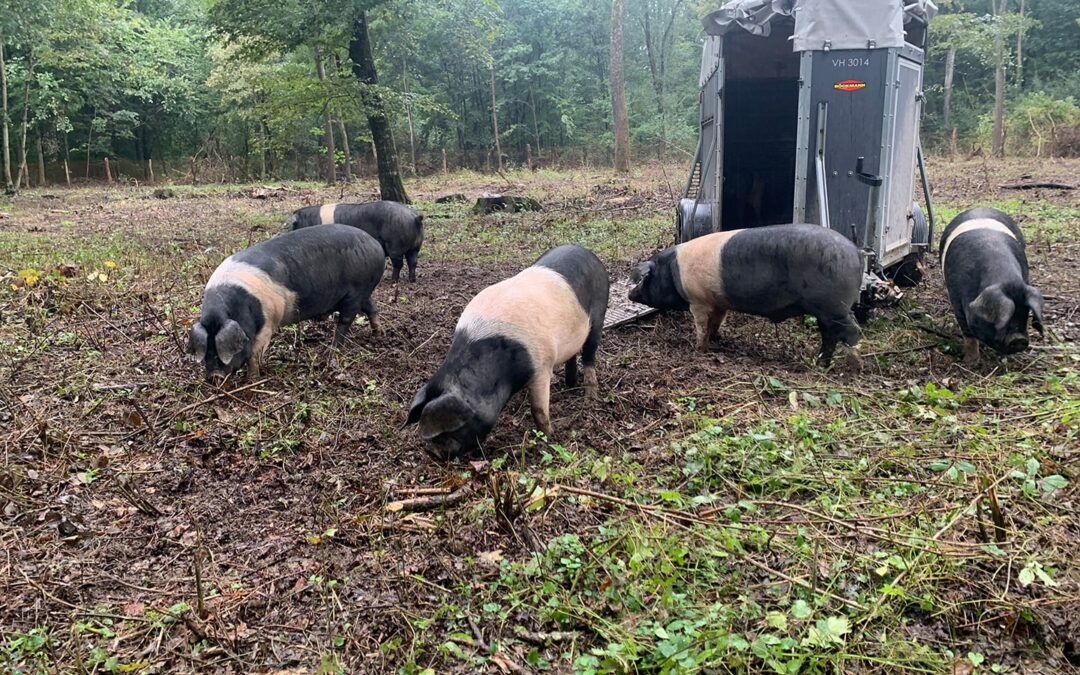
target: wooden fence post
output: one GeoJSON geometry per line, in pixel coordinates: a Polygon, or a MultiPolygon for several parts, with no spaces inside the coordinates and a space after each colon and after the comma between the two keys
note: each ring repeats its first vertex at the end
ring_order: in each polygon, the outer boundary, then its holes
{"type": "Polygon", "coordinates": [[[190,157],[191,176],[191,180],[192,184],[197,184],[197,167],[195,157],[190,157]]]}
{"type": "Polygon", "coordinates": [[[527,143],[526,146],[526,160],[527,168],[531,171],[535,170],[532,155],[531,144],[527,143]]]}
{"type": "Polygon", "coordinates": [[[65,180],[67,187],[71,187],[71,182],[68,158],[67,160],[66,156],[63,163],[64,167],[65,180]]]}
{"type": "Polygon", "coordinates": [[[113,185],[113,180],[108,157],[104,157],[104,165],[106,177],[108,185],[113,185]]]}
{"type": "Polygon", "coordinates": [[[953,127],[951,135],[950,152],[950,159],[954,161],[956,159],[957,149],[957,127],[953,127]]]}
{"type": "Polygon", "coordinates": [[[441,155],[442,173],[445,177],[448,173],[446,149],[441,149],[441,155]]]}
{"type": "Polygon", "coordinates": [[[152,158],[147,158],[147,174],[146,178],[151,185],[155,182],[155,178],[152,158]]]}

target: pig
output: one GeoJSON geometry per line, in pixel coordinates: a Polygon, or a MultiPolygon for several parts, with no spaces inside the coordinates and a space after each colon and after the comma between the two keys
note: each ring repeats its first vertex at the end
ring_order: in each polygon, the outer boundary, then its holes
{"type": "Polygon", "coordinates": [[[423,240],[423,215],[418,214],[406,205],[391,201],[376,201],[362,204],[351,203],[327,204],[302,208],[293,213],[286,221],[285,227],[287,231],[318,225],[340,223],[361,229],[376,239],[382,246],[385,256],[390,258],[393,266],[392,281],[398,282],[404,259],[408,263],[409,282],[416,282],[415,270],[417,259],[423,240]]]}
{"type": "Polygon", "coordinates": [[[822,341],[820,361],[828,366],[839,341],[855,348],[861,337],[852,313],[852,308],[860,296],[863,266],[860,254],[855,245],[839,233],[820,226],[807,224],[785,224],[708,234],[665,249],[632,270],[629,300],[657,308],[671,310],[690,310],[694,320],[697,347],[705,351],[729,310],[767,317],[775,322],[807,314],[817,319],[822,341]]]}
{"type": "Polygon", "coordinates": [[[535,426],[550,438],[555,438],[549,411],[550,384],[555,365],[564,364],[567,386],[577,386],[577,353],[581,352],[586,398],[597,398],[596,357],[608,303],[609,283],[606,268],[593,253],[577,245],[562,245],[547,252],[523,272],[484,289],[469,302],[458,320],[450,348],[441,367],[414,397],[405,426],[418,423],[419,434],[427,444],[427,451],[437,459],[447,459],[479,446],[496,423],[505,404],[517,392],[527,387],[535,426]]]}
{"type": "Polygon", "coordinates": [[[228,257],[218,266],[205,287],[200,319],[190,330],[188,351],[196,361],[204,362],[207,379],[224,379],[246,365],[250,379],[258,378],[261,362],[272,334],[282,326],[313,318],[324,318],[334,311],[338,313],[334,345],[340,345],[359,311],[367,315],[374,334],[381,332],[371,294],[381,279],[385,263],[382,248],[376,240],[361,230],[343,225],[335,224],[322,227],[293,231],[251,246],[228,257]]]}
{"type": "Polygon", "coordinates": [[[1017,353],[1028,349],[1028,316],[1036,330],[1043,335],[1043,298],[1039,290],[1029,284],[1029,273],[1023,234],[1008,214],[993,208],[977,207],[965,211],[956,216],[943,231],[940,242],[940,259],[948,295],[964,340],[964,361],[971,366],[977,364],[980,358],[979,342],[1003,354],[1017,353]]]}

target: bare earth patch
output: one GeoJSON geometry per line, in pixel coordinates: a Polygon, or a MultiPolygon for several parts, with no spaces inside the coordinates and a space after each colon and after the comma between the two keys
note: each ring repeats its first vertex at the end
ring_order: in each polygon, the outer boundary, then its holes
{"type": "Polygon", "coordinates": [[[175,186],[175,198],[156,199],[149,188],[40,190],[0,205],[0,543],[0,670],[7,672],[603,672],[762,671],[1064,672],[1080,666],[1080,568],[1077,564],[1080,391],[1080,190],[1001,190],[1024,175],[1075,183],[1080,162],[932,163],[941,232],[948,218],[970,205],[993,204],[1015,213],[1028,236],[1033,281],[1046,295],[1048,335],[1025,354],[966,369],[934,255],[924,283],[864,326],[863,369],[823,371],[812,362],[819,338],[813,325],[731,316],[712,354],[694,353],[689,316],[662,313],[604,334],[599,363],[601,402],[556,383],[551,400],[556,439],[537,437],[523,397],[513,399],[482,454],[446,466],[428,459],[412,430],[399,430],[413,394],[441,363],[459,313],[475,292],[519,270],[552,244],[579,242],[597,251],[615,278],[673,237],[671,196],[684,179],[682,167],[648,166],[626,181],[602,171],[425,178],[408,185],[428,228],[416,284],[381,285],[375,296],[387,333],[379,338],[357,323],[345,348],[332,353],[330,322],[285,329],[272,343],[262,381],[212,387],[182,353],[205,279],[229,252],[278,232],[288,212],[305,204],[374,198],[370,180],[341,189],[299,184],[255,198],[249,186],[175,186]],[[472,199],[490,192],[528,194],[545,205],[540,213],[469,215],[472,199]],[[463,192],[470,202],[434,204],[436,196],[463,192]]]}

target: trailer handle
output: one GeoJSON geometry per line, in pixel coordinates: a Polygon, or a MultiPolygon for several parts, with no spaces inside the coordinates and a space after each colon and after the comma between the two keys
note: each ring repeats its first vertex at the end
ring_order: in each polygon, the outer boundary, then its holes
{"type": "Polygon", "coordinates": [[[929,225],[928,233],[927,250],[932,251],[934,242],[934,230],[935,218],[923,153],[920,142],[916,148],[917,159],[924,199],[926,203],[929,225]]]}
{"type": "Polygon", "coordinates": [[[864,171],[864,157],[858,155],[855,168],[855,178],[865,185],[869,186],[870,190],[865,226],[864,239],[872,233],[876,238],[877,234],[876,226],[877,214],[880,201],[880,189],[883,183],[883,178],[879,175],[871,174],[864,171]]]}
{"type": "Polygon", "coordinates": [[[817,132],[817,150],[815,159],[817,184],[817,196],[820,225],[826,228],[830,228],[829,218],[828,197],[826,179],[825,156],[824,152],[825,148],[828,104],[826,100],[818,103],[817,132]]]}

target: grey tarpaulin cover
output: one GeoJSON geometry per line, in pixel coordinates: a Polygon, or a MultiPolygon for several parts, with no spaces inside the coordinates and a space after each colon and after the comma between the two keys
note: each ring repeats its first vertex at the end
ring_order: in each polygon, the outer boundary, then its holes
{"type": "Polygon", "coordinates": [[[828,47],[832,49],[850,49],[896,47],[904,45],[904,24],[913,18],[928,22],[937,12],[937,6],[930,0],[733,0],[703,18],[706,34],[721,35],[735,29],[741,29],[757,35],[769,36],[773,19],[779,16],[794,16],[795,22],[793,51],[819,50],[828,47]]]}

